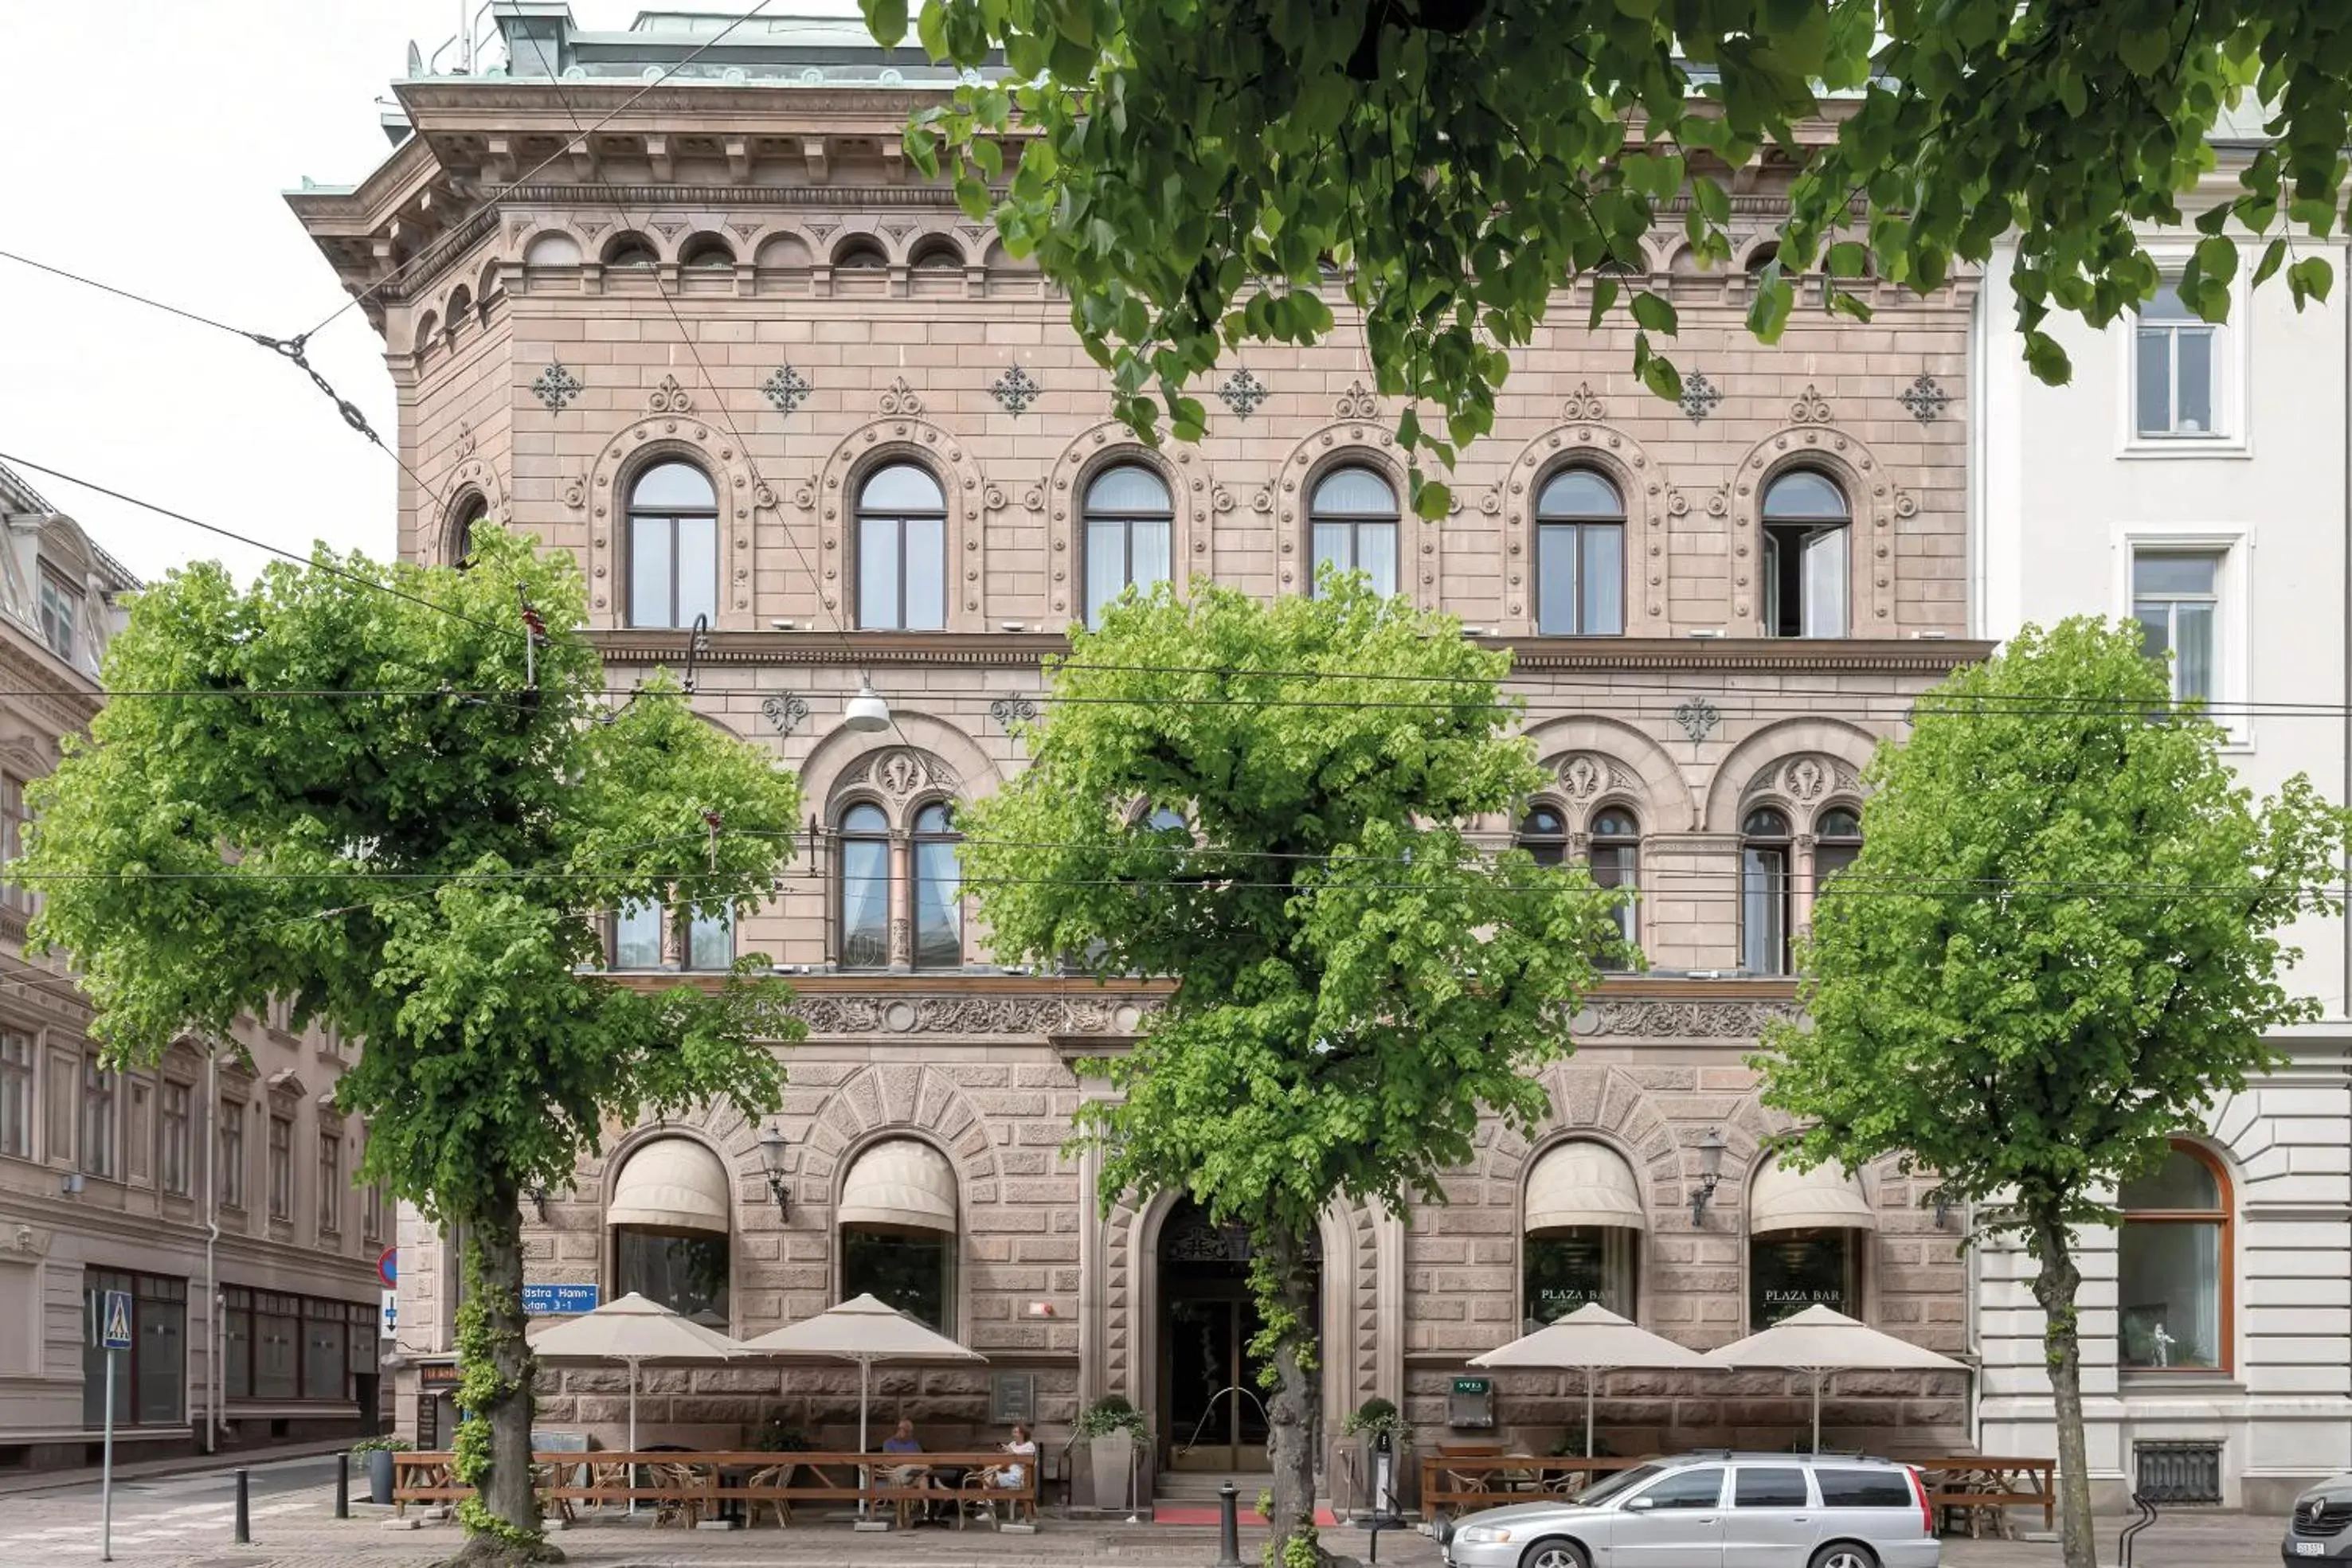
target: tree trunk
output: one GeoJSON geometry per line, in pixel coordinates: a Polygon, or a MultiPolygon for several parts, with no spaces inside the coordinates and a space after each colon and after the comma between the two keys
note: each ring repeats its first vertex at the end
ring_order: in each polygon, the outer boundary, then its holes
{"type": "Polygon", "coordinates": [[[1268,1456],[1272,1475],[1273,1507],[1268,1521],[1275,1563],[1290,1561],[1289,1543],[1303,1538],[1318,1562],[1323,1558],[1316,1541],[1314,1461],[1314,1436],[1319,1429],[1319,1384],[1316,1364],[1316,1273],[1306,1245],[1297,1237],[1265,1238],[1268,1298],[1261,1303],[1276,1329],[1271,1359],[1276,1380],[1268,1409],[1268,1456]]]}
{"type": "Polygon", "coordinates": [[[472,1382],[477,1357],[485,1357],[495,1375],[497,1393],[484,1405],[469,1408],[472,1418],[488,1427],[488,1469],[476,1479],[478,1508],[460,1511],[469,1537],[454,1563],[474,1568],[486,1565],[562,1562],[563,1554],[546,1541],[532,1481],[530,1435],[534,1412],[535,1360],[529,1351],[522,1299],[523,1266],[518,1188],[502,1185],[488,1212],[470,1218],[466,1229],[470,1311],[461,1312],[459,1339],[462,1375],[472,1382]]]}
{"type": "Polygon", "coordinates": [[[2081,1277],[2071,1255],[2072,1234],[2055,1212],[2029,1212],[2029,1249],[2039,1264],[2032,1292],[2045,1315],[2044,1346],[2046,1368],[2053,1390],[2057,1432],[2057,1496],[2063,1559],[2065,1568],[2097,1568],[2081,1393],[2078,1319],[2075,1302],[2081,1277]]]}

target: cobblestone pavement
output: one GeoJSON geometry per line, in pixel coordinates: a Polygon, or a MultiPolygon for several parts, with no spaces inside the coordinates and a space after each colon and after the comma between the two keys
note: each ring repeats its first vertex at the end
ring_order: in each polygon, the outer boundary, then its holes
{"type": "MultiPolygon", "coordinates": [[[[696,1533],[617,1522],[583,1524],[556,1536],[571,1561],[586,1568],[1209,1568],[1216,1557],[1215,1531],[1057,1520],[1049,1516],[1036,1535],[996,1533],[982,1528],[860,1535],[836,1521],[803,1521],[786,1531],[696,1533]]],[[[447,1522],[408,1531],[386,1528],[389,1511],[355,1504],[353,1521],[333,1521],[330,1486],[257,1500],[252,1511],[254,1545],[233,1545],[228,1504],[117,1493],[114,1561],[136,1568],[424,1568],[454,1553],[461,1537],[447,1522]]],[[[2284,1521],[2274,1517],[2210,1514],[2165,1519],[2138,1541],[2136,1568],[2267,1568],[2277,1562],[2284,1521]]],[[[75,1568],[100,1562],[98,1509],[94,1497],[0,1498],[0,1568],[75,1568]]],[[[2058,1548],[2040,1542],[1949,1540],[1943,1555],[1947,1568],[2057,1568],[2058,1548]]],[[[1416,1532],[1383,1534],[1379,1561],[1406,1568],[1434,1568],[1439,1557],[1432,1541],[1416,1532]]],[[[1362,1558],[1368,1550],[1364,1533],[1342,1526],[1325,1532],[1330,1549],[1362,1558]]],[[[2100,1529],[2102,1563],[2115,1563],[2118,1521],[2104,1521],[2100,1529]]],[[[1243,1556],[1255,1563],[1259,1539],[1244,1532],[1243,1556]]]]}

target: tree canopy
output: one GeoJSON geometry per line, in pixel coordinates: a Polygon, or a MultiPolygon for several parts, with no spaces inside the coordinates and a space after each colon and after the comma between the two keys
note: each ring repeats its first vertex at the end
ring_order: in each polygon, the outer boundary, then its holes
{"type": "MultiPolygon", "coordinates": [[[[2014,235],[2018,327],[2032,370],[2055,382],[2070,369],[2046,322],[2054,309],[2103,324],[2153,293],[2160,279],[2139,227],[2183,225],[2182,196],[2216,166],[2207,134],[2233,112],[2261,137],[2228,196],[2197,216],[2204,239],[2177,280],[2184,302],[2221,320],[2240,259],[2225,231],[2269,237],[2255,277],[2285,269],[2297,300],[2331,287],[2324,256],[2292,259],[2290,235],[2328,236],[2337,226],[2352,105],[2352,17],[2337,7],[2275,0],[2127,0],[2095,5],[2052,0],[921,0],[914,27],[930,54],[970,69],[1004,65],[910,127],[907,149],[920,168],[953,167],[959,201],[1068,291],[1081,340],[1113,371],[1119,415],[1140,432],[1197,436],[1206,421],[1190,385],[1236,344],[1319,340],[1336,325],[1326,294],[1334,282],[1358,308],[1380,392],[1405,400],[1403,440],[1441,461],[1489,427],[1511,355],[1580,279],[1591,322],[1630,312],[1636,369],[1654,390],[1674,394],[1672,300],[1619,277],[1648,270],[1640,241],[1663,225],[1680,229],[1702,263],[1730,259],[1735,197],[1787,188],[1775,258],[1759,273],[1748,323],[1769,342],[1798,306],[1800,274],[1826,274],[1817,308],[1866,316],[1867,305],[1840,285],[1868,274],[1925,292],[2014,235]]],[[[895,44],[908,30],[909,0],[860,0],[876,37],[895,44]]]]}
{"type": "Polygon", "coordinates": [[[1216,1220],[1251,1232],[1272,1376],[1277,1538],[1312,1537],[1309,1249],[1323,1214],[1340,1198],[1401,1208],[1408,1196],[1441,1201],[1440,1177],[1469,1160],[1482,1113],[1529,1129],[1548,1106],[1532,1068],[1568,1051],[1565,1019],[1616,938],[1612,901],[1580,867],[1538,867],[1523,850],[1493,851],[1473,833],[1474,819],[1511,811],[1542,779],[1499,689],[1508,658],[1465,641],[1457,623],[1327,572],[1317,593],[1265,602],[1206,582],[1114,605],[1052,674],[1045,721],[1026,732],[1031,766],[966,814],[965,865],[1000,959],[1074,963],[1098,976],[1167,976],[1175,988],[1129,1054],[1100,1063],[1117,1095],[1082,1106],[1081,1130],[1102,1149],[1101,1197],[1187,1190],[1216,1220]]]}
{"type": "Polygon", "coordinates": [[[2089,1568],[2088,1497],[2076,1374],[2074,1228],[2111,1222],[2114,1188],[2160,1162],[2169,1135],[2196,1126],[2202,1107],[2275,1064],[2266,1032],[2318,1016],[2316,1000],[2290,994],[2284,974],[2298,956],[2280,932],[2301,915],[2341,912],[2337,883],[2347,820],[2298,775],[2258,808],[2220,752],[2226,736],[2193,708],[2174,707],[2165,665],[2144,655],[2137,625],[2080,619],[2022,632],[1989,664],[1960,671],[1918,702],[1909,739],[1884,745],[1867,773],[1866,837],[1858,860],[1821,890],[1801,961],[1806,1023],[1769,1033],[1762,1101],[1799,1121],[1786,1156],[1799,1166],[1908,1155],[1956,1201],[1984,1205],[1978,1228],[2021,1234],[2037,1260],[2059,1411],[2069,1568],[2089,1568]]]}
{"type": "MultiPolygon", "coordinates": [[[[32,936],[69,955],[99,1010],[95,1030],[111,1061],[152,1061],[183,1037],[226,1039],[236,1017],[280,999],[362,1044],[335,1088],[337,1108],[365,1118],[369,1134],[357,1173],[467,1234],[478,1282],[468,1332],[467,1439],[497,1440],[497,1503],[467,1517],[498,1543],[529,1552],[538,1522],[528,1483],[529,1364],[521,1336],[519,1194],[567,1186],[608,1125],[716,1098],[755,1115],[777,1103],[781,1078],[759,1018],[782,984],[739,976],[711,993],[683,985],[648,992],[583,977],[604,961],[597,913],[644,902],[712,917],[766,896],[794,829],[798,788],[762,754],[697,718],[674,685],[656,686],[612,713],[598,657],[576,632],[529,645],[517,594],[556,628],[582,624],[585,598],[572,556],[536,557],[527,539],[482,525],[468,569],[389,566],[321,551],[307,568],[278,565],[246,590],[213,563],[180,570],[138,596],[105,661],[110,700],[52,775],[27,789],[35,823],[17,875],[44,896],[32,936]]],[[[466,1479],[491,1480],[487,1450],[466,1479]]]]}

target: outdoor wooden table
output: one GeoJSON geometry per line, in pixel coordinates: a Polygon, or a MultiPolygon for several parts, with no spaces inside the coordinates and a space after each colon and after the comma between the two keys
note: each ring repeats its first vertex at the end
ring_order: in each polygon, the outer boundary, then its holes
{"type": "Polygon", "coordinates": [[[1920,1470],[1939,1519],[1947,1509],[2002,1509],[2013,1506],[2042,1508],[2045,1531],[2054,1528],[2054,1459],[1966,1455],[1910,1460],[1920,1470]]]}
{"type": "Polygon", "coordinates": [[[1639,1466],[1643,1459],[1601,1457],[1511,1455],[1488,1453],[1475,1455],[1438,1455],[1423,1459],[1421,1506],[1425,1515],[1442,1509],[1468,1510],[1497,1506],[1517,1496],[1573,1494],[1604,1475],[1639,1466]]]}

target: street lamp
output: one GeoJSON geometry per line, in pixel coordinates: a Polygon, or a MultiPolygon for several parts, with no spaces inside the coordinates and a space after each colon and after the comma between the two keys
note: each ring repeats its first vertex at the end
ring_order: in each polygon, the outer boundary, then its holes
{"type": "Polygon", "coordinates": [[[788,1224],[791,1217],[790,1186],[785,1168],[785,1159],[788,1142],[781,1128],[772,1122],[757,1142],[768,1186],[782,1220],[788,1224]]]}
{"type": "Polygon", "coordinates": [[[845,705],[842,728],[856,733],[876,733],[887,729],[891,723],[891,712],[887,701],[875,691],[869,680],[861,684],[860,691],[845,705]]]}
{"type": "Polygon", "coordinates": [[[1728,1145],[1719,1128],[1710,1127],[1701,1138],[1696,1146],[1699,1157],[1699,1176],[1697,1184],[1690,1190],[1689,1198],[1694,1228],[1703,1228],[1703,1217],[1720,1181],[1723,1155],[1728,1145]]]}

